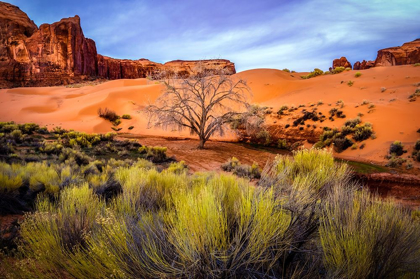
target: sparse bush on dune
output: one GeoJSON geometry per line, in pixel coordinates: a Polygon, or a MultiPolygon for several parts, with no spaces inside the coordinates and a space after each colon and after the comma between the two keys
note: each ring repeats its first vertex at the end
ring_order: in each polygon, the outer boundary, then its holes
{"type": "Polygon", "coordinates": [[[318,76],[323,75],[324,73],[323,71],[317,68],[315,68],[314,71],[311,72],[307,75],[301,76],[302,79],[308,79],[318,76]]]}
{"type": "Polygon", "coordinates": [[[356,72],[355,77],[357,78],[361,76],[362,74],[360,72],[356,72]]]}
{"type": "Polygon", "coordinates": [[[391,154],[395,154],[396,156],[400,156],[404,154],[404,145],[399,141],[394,141],[390,146],[389,153],[391,154]]]}
{"type": "Polygon", "coordinates": [[[111,110],[106,107],[104,109],[100,108],[98,109],[98,113],[99,117],[103,118],[110,121],[111,122],[113,122],[119,119],[120,118],[116,113],[116,112],[111,110]]]}
{"type": "Polygon", "coordinates": [[[333,69],[332,72],[333,74],[337,74],[342,72],[345,71],[346,68],[344,67],[337,67],[333,69]]]}
{"type": "Polygon", "coordinates": [[[131,115],[127,114],[123,114],[121,118],[124,119],[132,119],[131,115]]]}

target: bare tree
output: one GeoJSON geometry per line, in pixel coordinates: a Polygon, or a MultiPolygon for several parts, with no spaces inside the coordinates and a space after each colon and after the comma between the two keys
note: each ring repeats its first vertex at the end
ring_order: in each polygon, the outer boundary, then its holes
{"type": "Polygon", "coordinates": [[[236,80],[222,72],[216,73],[200,69],[195,74],[187,78],[174,78],[162,80],[165,87],[164,93],[158,98],[154,104],[148,105],[145,109],[149,118],[149,127],[152,125],[166,129],[170,127],[178,130],[189,129],[191,134],[195,134],[199,136],[200,142],[198,148],[202,149],[211,136],[216,133],[223,135],[226,124],[244,107],[248,107],[247,98],[250,91],[244,80],[238,79],[236,80]]]}

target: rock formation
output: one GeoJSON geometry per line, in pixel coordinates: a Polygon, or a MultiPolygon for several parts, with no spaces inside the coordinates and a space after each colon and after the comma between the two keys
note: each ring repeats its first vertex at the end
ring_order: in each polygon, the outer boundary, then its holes
{"type": "Polygon", "coordinates": [[[332,69],[335,69],[337,67],[352,68],[351,64],[347,59],[346,57],[342,57],[339,59],[334,59],[333,62],[332,69]]]}
{"type": "Polygon", "coordinates": [[[368,61],[364,60],[361,62],[358,61],[354,64],[353,69],[354,70],[361,70],[368,69],[375,66],[375,61],[368,61]]]}
{"type": "Polygon", "coordinates": [[[173,61],[162,64],[153,62],[146,59],[133,60],[115,59],[97,54],[96,46],[94,41],[84,37],[78,16],[63,19],[53,24],[43,24],[38,28],[30,18],[16,6],[0,1],[0,88],[19,86],[45,86],[66,84],[88,79],[105,78],[103,79],[138,78],[156,75],[160,73],[175,74],[186,76],[193,74],[198,63],[207,71],[211,71],[224,69],[227,74],[235,74],[235,64],[229,61],[220,59],[196,61],[173,61]]]}
{"type": "Polygon", "coordinates": [[[420,63],[420,39],[413,40],[415,41],[405,43],[399,47],[394,47],[383,49],[378,51],[377,57],[375,61],[375,66],[385,66],[404,65],[411,64],[420,63]]]}
{"type": "Polygon", "coordinates": [[[372,67],[384,66],[407,65],[411,64],[420,63],[420,39],[413,40],[415,41],[405,43],[399,47],[394,47],[382,49],[378,51],[377,57],[375,61],[367,61],[363,60],[362,62],[357,61],[352,68],[355,70],[361,70],[368,69],[372,67]]]}

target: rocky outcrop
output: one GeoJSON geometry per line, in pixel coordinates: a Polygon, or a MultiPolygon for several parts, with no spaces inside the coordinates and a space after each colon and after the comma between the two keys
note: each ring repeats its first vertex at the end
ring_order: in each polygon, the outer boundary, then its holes
{"type": "Polygon", "coordinates": [[[187,77],[191,75],[196,74],[200,71],[215,72],[219,72],[222,70],[227,74],[232,74],[236,73],[234,64],[228,60],[219,59],[209,60],[186,61],[180,60],[171,61],[164,64],[157,63],[146,59],[132,60],[116,59],[100,55],[98,55],[98,77],[106,79],[115,79],[126,78],[130,79],[134,78],[155,77],[169,77],[174,76],[187,77]]]}
{"type": "Polygon", "coordinates": [[[348,61],[346,57],[342,57],[338,59],[334,59],[333,62],[332,69],[335,69],[337,67],[352,68],[352,66],[350,62],[348,61]]]}
{"type": "Polygon", "coordinates": [[[361,62],[358,61],[354,64],[353,69],[354,70],[361,70],[368,69],[375,66],[375,61],[368,61],[364,60],[361,62]]]}
{"type": "Polygon", "coordinates": [[[161,74],[187,76],[195,73],[198,63],[204,71],[218,71],[223,69],[228,74],[235,74],[235,64],[229,61],[220,59],[193,61],[183,61],[179,60],[168,62],[164,64],[157,63],[144,59],[135,60],[115,59],[97,54],[96,46],[94,41],[85,37],[82,30],[79,16],[64,19],[52,24],[43,24],[38,28],[28,16],[17,7],[0,1],[0,88],[19,86],[45,86],[67,84],[83,80],[101,78],[105,79],[140,78],[161,74]]]}
{"type": "Polygon", "coordinates": [[[383,49],[378,51],[377,57],[375,61],[375,66],[385,66],[404,65],[411,64],[420,63],[420,39],[413,40],[415,41],[405,43],[399,47],[394,47],[383,49]]]}

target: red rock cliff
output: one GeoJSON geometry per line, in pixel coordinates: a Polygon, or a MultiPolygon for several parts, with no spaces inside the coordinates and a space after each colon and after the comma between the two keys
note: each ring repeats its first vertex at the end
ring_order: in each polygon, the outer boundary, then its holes
{"type": "Polygon", "coordinates": [[[413,40],[415,41],[405,43],[399,47],[394,47],[383,49],[378,51],[377,57],[375,61],[375,66],[385,66],[404,65],[411,64],[420,63],[420,39],[413,40]]]}
{"type": "Polygon", "coordinates": [[[145,59],[133,60],[115,59],[97,54],[96,46],[94,41],[84,37],[78,16],[63,19],[53,24],[43,24],[38,28],[28,16],[17,7],[0,1],[0,88],[19,86],[45,86],[66,84],[87,79],[103,78],[107,79],[134,78],[139,78],[156,75],[162,72],[187,76],[194,73],[194,67],[200,62],[205,70],[217,70],[224,69],[229,74],[235,74],[234,63],[223,59],[195,61],[172,61],[162,65],[145,59]]]}

